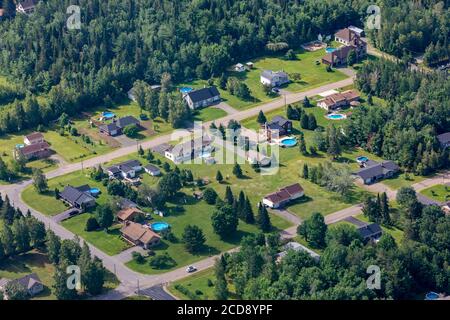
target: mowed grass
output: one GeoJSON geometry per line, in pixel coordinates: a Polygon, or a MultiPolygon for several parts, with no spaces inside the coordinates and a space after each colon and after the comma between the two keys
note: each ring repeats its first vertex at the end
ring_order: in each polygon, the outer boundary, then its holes
{"type": "MultiPolygon", "coordinates": [[[[252,98],[248,100],[243,100],[231,94],[225,90],[219,89],[223,100],[233,107],[239,110],[247,109],[257,105],[274,99],[274,97],[267,96],[263,89],[260,80],[260,76],[263,70],[284,71],[289,74],[294,73],[301,73],[301,78],[299,81],[290,83],[285,89],[292,92],[297,92],[304,91],[330,83],[345,79],[347,76],[340,71],[334,70],[328,73],[325,66],[321,64],[317,65],[315,61],[320,61],[325,54],[325,50],[321,50],[314,52],[310,52],[303,50],[298,50],[296,53],[297,60],[287,60],[280,56],[271,56],[259,58],[252,61],[254,64],[254,69],[244,72],[239,72],[231,71],[227,72],[227,77],[236,77],[247,84],[251,92],[252,98]]],[[[180,87],[189,86],[198,89],[207,85],[207,81],[201,80],[190,81],[179,85],[180,87]]],[[[219,79],[215,79],[216,86],[219,79]]]]}
{"type": "Polygon", "coordinates": [[[196,111],[194,115],[194,121],[201,121],[205,122],[215,120],[226,116],[227,114],[228,113],[220,109],[212,107],[208,107],[196,111]]]}
{"type": "Polygon", "coordinates": [[[101,193],[97,199],[97,204],[105,204],[108,200],[108,196],[106,193],[106,188],[100,183],[88,178],[89,171],[85,169],[85,172],[78,171],[52,179],[48,181],[49,191],[44,194],[39,194],[32,185],[28,186],[22,193],[22,200],[29,206],[45,215],[52,216],[56,215],[68,209],[68,208],[62,201],[55,198],[55,188],[58,188],[61,192],[65,186],[70,185],[77,187],[88,183],[92,187],[96,187],[100,189],[101,193]]]}
{"type": "MultiPolygon", "coordinates": [[[[381,225],[381,227],[384,233],[387,233],[391,235],[395,240],[398,245],[402,242],[404,236],[404,232],[400,229],[394,226],[385,226],[381,225]]],[[[371,223],[367,217],[362,214],[359,215],[354,218],[356,218],[367,223],[371,223]]]]}
{"type": "Polygon", "coordinates": [[[84,213],[62,222],[62,226],[81,237],[89,243],[93,245],[107,254],[113,256],[132,246],[130,244],[122,239],[120,231],[121,225],[117,224],[110,227],[108,231],[102,230],[89,232],[85,231],[86,221],[94,214],[90,213],[84,213]]]}
{"type": "Polygon", "coordinates": [[[397,190],[403,187],[409,187],[426,179],[428,177],[418,176],[417,176],[411,173],[409,174],[402,173],[395,177],[390,179],[385,179],[381,182],[390,188],[394,190],[397,190]]]}
{"type": "MultiPolygon", "coordinates": [[[[215,284],[216,280],[213,267],[205,270],[200,271],[190,276],[172,283],[168,286],[168,290],[174,295],[179,298],[183,300],[190,300],[191,298],[187,296],[183,293],[175,288],[177,286],[181,286],[188,290],[193,294],[194,294],[197,300],[215,300],[215,284]],[[212,286],[208,286],[208,280],[212,281],[212,286]]],[[[230,286],[229,284],[228,289],[231,290],[230,286]]],[[[233,292],[230,293],[233,295],[233,292]]]]}
{"type": "Polygon", "coordinates": [[[450,186],[442,184],[439,184],[423,190],[419,192],[427,197],[440,202],[445,202],[449,200],[450,198],[450,186]]]}

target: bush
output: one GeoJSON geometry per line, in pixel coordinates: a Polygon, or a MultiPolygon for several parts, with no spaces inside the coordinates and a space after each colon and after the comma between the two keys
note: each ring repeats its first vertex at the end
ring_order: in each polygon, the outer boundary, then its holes
{"type": "Polygon", "coordinates": [[[206,203],[210,204],[211,205],[215,204],[217,197],[218,196],[215,190],[211,188],[207,188],[203,193],[203,197],[206,203]]]}
{"type": "Polygon", "coordinates": [[[212,280],[211,279],[207,279],[207,286],[209,287],[213,287],[214,285],[212,280]]]}
{"type": "Polygon", "coordinates": [[[186,296],[191,300],[197,300],[197,296],[190,291],[185,287],[181,285],[178,284],[174,286],[174,288],[186,296]]]}
{"type": "Polygon", "coordinates": [[[85,231],[90,232],[98,230],[100,227],[96,218],[94,217],[89,217],[87,221],[86,222],[85,231]]]}
{"type": "Polygon", "coordinates": [[[166,253],[160,255],[156,255],[150,259],[149,265],[153,268],[156,269],[167,269],[176,265],[176,262],[166,253]]]}
{"type": "Polygon", "coordinates": [[[144,257],[141,253],[137,252],[132,252],[132,257],[135,262],[139,264],[143,264],[145,262],[145,258],[144,257]]]}

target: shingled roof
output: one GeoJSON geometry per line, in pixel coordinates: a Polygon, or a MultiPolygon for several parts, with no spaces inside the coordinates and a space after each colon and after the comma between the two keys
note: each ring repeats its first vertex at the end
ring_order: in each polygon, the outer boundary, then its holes
{"type": "Polygon", "coordinates": [[[215,97],[220,96],[220,94],[218,90],[215,86],[212,86],[212,87],[195,90],[188,93],[187,95],[191,100],[194,104],[195,103],[207,100],[215,97]]]}

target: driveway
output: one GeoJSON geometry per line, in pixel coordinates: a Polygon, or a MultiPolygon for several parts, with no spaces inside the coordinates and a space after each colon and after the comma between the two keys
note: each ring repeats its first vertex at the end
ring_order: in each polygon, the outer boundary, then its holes
{"type": "Polygon", "coordinates": [[[346,221],[356,226],[357,227],[363,227],[369,224],[356,218],[352,216],[344,219],[344,221],[346,221]]]}
{"type": "Polygon", "coordinates": [[[146,250],[139,246],[134,246],[126,250],[115,256],[114,257],[114,258],[123,263],[125,263],[129,262],[133,257],[132,256],[133,252],[138,252],[145,256],[147,255],[147,254],[146,250]]]}
{"type": "Polygon", "coordinates": [[[216,105],[212,106],[212,108],[220,109],[224,111],[229,115],[235,114],[239,113],[239,111],[235,109],[226,103],[224,102],[222,102],[216,105]]]}
{"type": "Polygon", "coordinates": [[[76,208],[71,208],[59,214],[52,217],[53,221],[54,221],[57,223],[61,223],[61,222],[70,218],[77,214],[81,214],[81,210],[80,210],[76,208]],[[75,211],[76,212],[78,212],[75,214],[71,214],[73,215],[69,214],[75,211]]]}
{"type": "Polygon", "coordinates": [[[136,140],[128,137],[124,134],[120,135],[113,138],[123,147],[132,146],[136,146],[137,148],[137,144],[138,144],[136,140]]]}

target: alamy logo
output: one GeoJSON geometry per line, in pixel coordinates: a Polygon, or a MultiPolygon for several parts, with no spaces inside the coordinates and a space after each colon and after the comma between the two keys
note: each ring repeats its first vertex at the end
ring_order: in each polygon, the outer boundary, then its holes
{"type": "Polygon", "coordinates": [[[375,5],[368,6],[366,13],[370,14],[367,19],[367,28],[371,30],[375,29],[379,30],[381,27],[381,9],[379,6],[375,5]]]}
{"type": "Polygon", "coordinates": [[[366,273],[370,275],[366,281],[367,287],[368,289],[373,290],[377,290],[381,289],[381,271],[379,266],[375,265],[371,265],[367,268],[366,273]]]}
{"type": "Polygon", "coordinates": [[[72,5],[68,7],[66,13],[71,16],[69,16],[66,23],[68,29],[71,30],[77,30],[81,29],[81,11],[79,6],[75,5],[72,5]]]}
{"type": "Polygon", "coordinates": [[[79,266],[73,265],[71,265],[66,268],[66,273],[69,275],[66,282],[67,288],[71,290],[75,289],[80,291],[81,287],[81,271],[79,266]]]}

